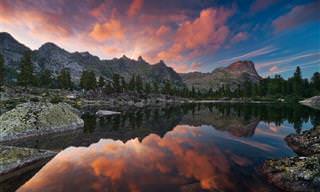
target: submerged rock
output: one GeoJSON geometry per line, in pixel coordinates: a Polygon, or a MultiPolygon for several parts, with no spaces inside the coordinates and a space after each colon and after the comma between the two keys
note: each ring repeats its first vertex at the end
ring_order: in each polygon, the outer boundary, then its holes
{"type": "Polygon", "coordinates": [[[57,153],[53,152],[44,150],[33,149],[27,148],[23,148],[7,146],[0,146],[0,183],[10,178],[15,176],[15,172],[17,172],[17,174],[23,174],[23,172],[27,172],[31,169],[36,168],[34,163],[40,162],[38,163],[45,162],[55,155],[57,153]]]}
{"type": "Polygon", "coordinates": [[[320,110],[320,96],[315,96],[310,98],[309,98],[299,102],[300,103],[303,105],[308,106],[312,108],[320,110]]]}
{"type": "Polygon", "coordinates": [[[315,154],[320,154],[320,126],[317,127],[313,129],[309,130],[308,130],[301,134],[292,134],[286,137],[285,139],[290,147],[298,154],[307,156],[315,154]]]}
{"type": "Polygon", "coordinates": [[[5,113],[0,116],[0,141],[4,141],[23,138],[33,136],[48,134],[55,132],[61,132],[78,128],[83,127],[84,123],[82,119],[77,115],[76,110],[69,105],[64,103],[60,103],[56,104],[40,102],[27,102],[29,103],[20,104],[15,108],[5,113]]]}
{"type": "Polygon", "coordinates": [[[262,172],[267,176],[268,181],[272,183],[278,187],[284,190],[288,191],[311,192],[315,192],[320,190],[320,155],[319,154],[308,157],[295,157],[287,158],[279,160],[269,160],[265,162],[262,168],[262,172]]]}

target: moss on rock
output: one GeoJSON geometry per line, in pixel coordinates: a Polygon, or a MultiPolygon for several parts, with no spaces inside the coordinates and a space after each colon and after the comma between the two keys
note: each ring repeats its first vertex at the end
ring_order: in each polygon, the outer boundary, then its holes
{"type": "Polygon", "coordinates": [[[42,135],[51,133],[56,132],[60,132],[64,131],[78,128],[83,126],[84,122],[78,115],[76,112],[76,110],[69,105],[64,103],[55,104],[43,102],[27,102],[19,105],[15,108],[5,113],[0,116],[0,141],[4,141],[9,140],[22,138],[31,136],[42,135]]]}

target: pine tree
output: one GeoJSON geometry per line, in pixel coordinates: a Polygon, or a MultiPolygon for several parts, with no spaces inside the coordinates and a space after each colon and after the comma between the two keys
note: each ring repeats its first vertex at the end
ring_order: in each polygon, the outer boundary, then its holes
{"type": "Polygon", "coordinates": [[[135,81],[136,85],[137,86],[135,86],[137,91],[140,92],[144,91],[143,90],[143,84],[142,79],[138,74],[136,77],[136,83],[135,81]]]}
{"type": "Polygon", "coordinates": [[[294,95],[301,96],[303,92],[302,88],[303,90],[303,82],[301,74],[301,70],[299,66],[296,69],[296,70],[293,77],[293,92],[296,94],[294,95]]]}
{"type": "Polygon", "coordinates": [[[113,85],[115,91],[117,92],[121,92],[120,76],[121,75],[114,73],[112,77],[113,85]]]}
{"type": "Polygon", "coordinates": [[[70,73],[68,69],[62,69],[58,77],[58,83],[60,88],[65,89],[71,89],[72,87],[72,83],[70,73]]]}
{"type": "Polygon", "coordinates": [[[24,55],[21,61],[20,69],[20,73],[18,75],[18,83],[21,85],[27,87],[25,86],[32,85],[34,82],[33,69],[33,65],[31,59],[31,51],[27,51],[24,55]]]}
{"type": "Polygon", "coordinates": [[[135,75],[132,75],[132,76],[129,82],[128,89],[132,91],[134,91],[136,89],[135,84],[136,86],[135,75]]]}
{"type": "Polygon", "coordinates": [[[4,63],[4,59],[1,53],[0,55],[0,85],[1,87],[4,83],[5,79],[5,70],[4,63]]]}
{"type": "Polygon", "coordinates": [[[46,69],[40,73],[40,77],[39,80],[40,80],[39,82],[41,87],[45,87],[47,88],[52,87],[52,82],[53,80],[51,72],[48,70],[46,69]]]}
{"type": "Polygon", "coordinates": [[[100,75],[98,82],[98,87],[103,88],[105,85],[105,79],[101,76],[100,75]]]}
{"type": "Polygon", "coordinates": [[[81,88],[86,89],[84,90],[88,90],[95,89],[97,86],[96,77],[94,72],[92,71],[83,71],[83,72],[80,79],[80,84],[81,88]]]}
{"type": "Polygon", "coordinates": [[[312,77],[311,80],[311,85],[312,83],[311,87],[312,85],[313,94],[316,95],[320,93],[320,74],[319,72],[315,72],[312,77]]]}

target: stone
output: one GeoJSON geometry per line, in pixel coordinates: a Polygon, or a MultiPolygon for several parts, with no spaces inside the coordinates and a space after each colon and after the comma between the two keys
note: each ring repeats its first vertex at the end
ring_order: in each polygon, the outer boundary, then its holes
{"type": "Polygon", "coordinates": [[[56,132],[61,132],[78,128],[83,127],[84,121],[80,118],[76,112],[77,110],[65,103],[61,103],[55,104],[44,102],[28,102],[16,106],[16,108],[6,112],[0,116],[0,141],[6,141],[16,139],[24,138],[28,137],[48,134],[56,132]]]}

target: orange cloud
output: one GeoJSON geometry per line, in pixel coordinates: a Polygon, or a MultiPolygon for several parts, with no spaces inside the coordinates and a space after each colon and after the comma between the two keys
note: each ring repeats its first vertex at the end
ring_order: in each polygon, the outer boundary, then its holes
{"type": "Polygon", "coordinates": [[[95,24],[89,35],[89,36],[98,41],[104,41],[112,39],[121,40],[125,39],[124,38],[124,32],[125,30],[119,20],[115,19],[111,19],[111,20],[102,24],[98,23],[95,24]]]}
{"type": "Polygon", "coordinates": [[[143,2],[145,1],[141,0],[133,0],[130,6],[129,5],[128,13],[127,13],[129,17],[132,17],[137,15],[140,11],[143,5],[143,2]]]}
{"type": "Polygon", "coordinates": [[[207,8],[209,9],[202,10],[199,17],[192,21],[185,21],[178,29],[176,33],[174,42],[168,50],[162,51],[156,56],[163,59],[179,61],[183,58],[187,58],[183,55],[189,53],[188,59],[204,54],[215,51],[218,48],[224,43],[228,35],[229,30],[225,23],[231,14],[229,11],[222,9],[207,8]]]}

